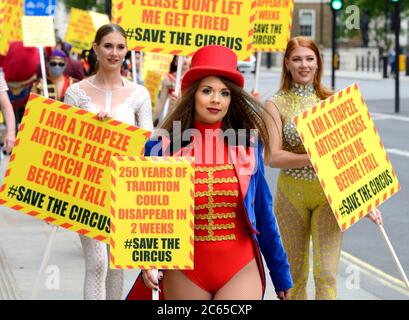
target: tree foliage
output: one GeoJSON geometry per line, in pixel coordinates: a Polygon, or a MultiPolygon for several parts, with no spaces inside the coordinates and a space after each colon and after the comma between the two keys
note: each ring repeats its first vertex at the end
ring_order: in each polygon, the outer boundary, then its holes
{"type": "Polygon", "coordinates": [[[99,1],[95,0],[62,0],[64,3],[68,12],[70,9],[74,7],[79,9],[91,11],[92,10],[97,12],[104,13],[105,8],[104,6],[104,2],[99,1]]]}
{"type": "MultiPolygon", "coordinates": [[[[340,15],[340,20],[345,21],[348,17],[345,13],[345,9],[350,5],[355,5],[359,8],[361,24],[360,29],[356,30],[356,29],[349,30],[345,28],[340,28],[339,32],[340,36],[350,38],[361,34],[362,37],[366,27],[362,24],[366,20],[367,25],[372,24],[374,33],[372,35],[374,41],[379,45],[384,42],[385,36],[385,20],[381,18],[387,18],[386,23],[387,23],[386,28],[389,35],[393,32],[390,29],[390,19],[395,9],[395,5],[389,0],[346,0],[344,3],[344,8],[340,15]]],[[[405,0],[401,0],[400,4],[401,14],[401,18],[409,16],[409,1],[405,0]]]]}

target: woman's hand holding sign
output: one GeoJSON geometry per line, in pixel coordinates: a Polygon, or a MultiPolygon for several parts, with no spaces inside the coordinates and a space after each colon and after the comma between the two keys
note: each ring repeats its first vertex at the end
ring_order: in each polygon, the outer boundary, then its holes
{"type": "Polygon", "coordinates": [[[376,224],[379,225],[383,225],[382,216],[381,211],[379,209],[375,208],[375,209],[368,213],[365,217],[366,217],[372,221],[376,224]]]}

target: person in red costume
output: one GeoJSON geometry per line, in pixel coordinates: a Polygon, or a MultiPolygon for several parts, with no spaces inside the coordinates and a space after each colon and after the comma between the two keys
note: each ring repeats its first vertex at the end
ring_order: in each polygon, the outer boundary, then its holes
{"type": "Polygon", "coordinates": [[[263,110],[260,104],[250,95],[243,90],[244,78],[237,70],[237,57],[233,51],[223,46],[212,45],[199,49],[192,58],[192,67],[182,78],[182,97],[177,101],[174,111],[166,117],[161,128],[170,133],[168,141],[166,137],[154,137],[145,145],[145,156],[195,156],[195,187],[194,270],[166,270],[161,277],[162,281],[158,281],[151,270],[143,270],[126,299],[149,299],[151,290],[160,290],[160,297],[169,300],[185,300],[189,299],[212,300],[251,300],[262,299],[265,291],[265,276],[261,255],[262,253],[270,271],[270,275],[279,299],[288,299],[293,285],[286,253],[283,246],[272,208],[272,196],[265,178],[262,157],[263,145],[268,145],[269,138],[263,118],[263,110]],[[187,132],[191,132],[189,140],[184,142],[183,138],[187,132]],[[180,134],[174,131],[174,127],[180,124],[181,128],[180,134]],[[252,129],[258,130],[258,137],[252,134],[252,129]]]}
{"type": "Polygon", "coordinates": [[[21,121],[25,111],[25,107],[33,84],[37,78],[36,74],[40,64],[40,58],[37,48],[33,47],[24,47],[23,42],[19,41],[11,43],[6,56],[0,56],[0,66],[3,70],[5,79],[9,90],[7,92],[15,114],[16,130],[21,121]]]}

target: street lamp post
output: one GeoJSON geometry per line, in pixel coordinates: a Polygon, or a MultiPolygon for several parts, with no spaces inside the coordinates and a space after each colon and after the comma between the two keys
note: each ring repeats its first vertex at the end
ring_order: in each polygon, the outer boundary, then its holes
{"type": "Polygon", "coordinates": [[[337,23],[336,18],[337,20],[337,14],[343,7],[343,0],[332,0],[331,2],[332,16],[332,61],[331,86],[334,91],[335,89],[335,64],[336,44],[336,29],[337,23]]]}
{"type": "Polygon", "coordinates": [[[399,40],[400,28],[400,0],[391,0],[391,2],[395,5],[394,16],[394,23],[395,29],[394,27],[395,35],[395,113],[399,113],[400,109],[400,88],[399,79],[400,63],[399,59],[400,53],[400,44],[399,40]]]}
{"type": "Polygon", "coordinates": [[[112,18],[112,1],[110,0],[105,0],[105,12],[108,16],[111,21],[112,18]]]}

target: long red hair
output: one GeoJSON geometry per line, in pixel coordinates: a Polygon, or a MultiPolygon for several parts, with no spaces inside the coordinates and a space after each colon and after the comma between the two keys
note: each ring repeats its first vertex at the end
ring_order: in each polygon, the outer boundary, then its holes
{"type": "Polygon", "coordinates": [[[303,47],[311,49],[314,53],[316,57],[318,69],[317,70],[314,77],[313,84],[318,96],[322,99],[325,99],[334,94],[333,91],[325,87],[322,83],[323,67],[323,63],[321,54],[317,45],[312,39],[305,37],[299,36],[293,38],[288,42],[283,60],[280,90],[289,90],[293,83],[293,81],[291,73],[287,71],[285,61],[290,58],[290,56],[294,49],[299,47],[303,47]]]}

